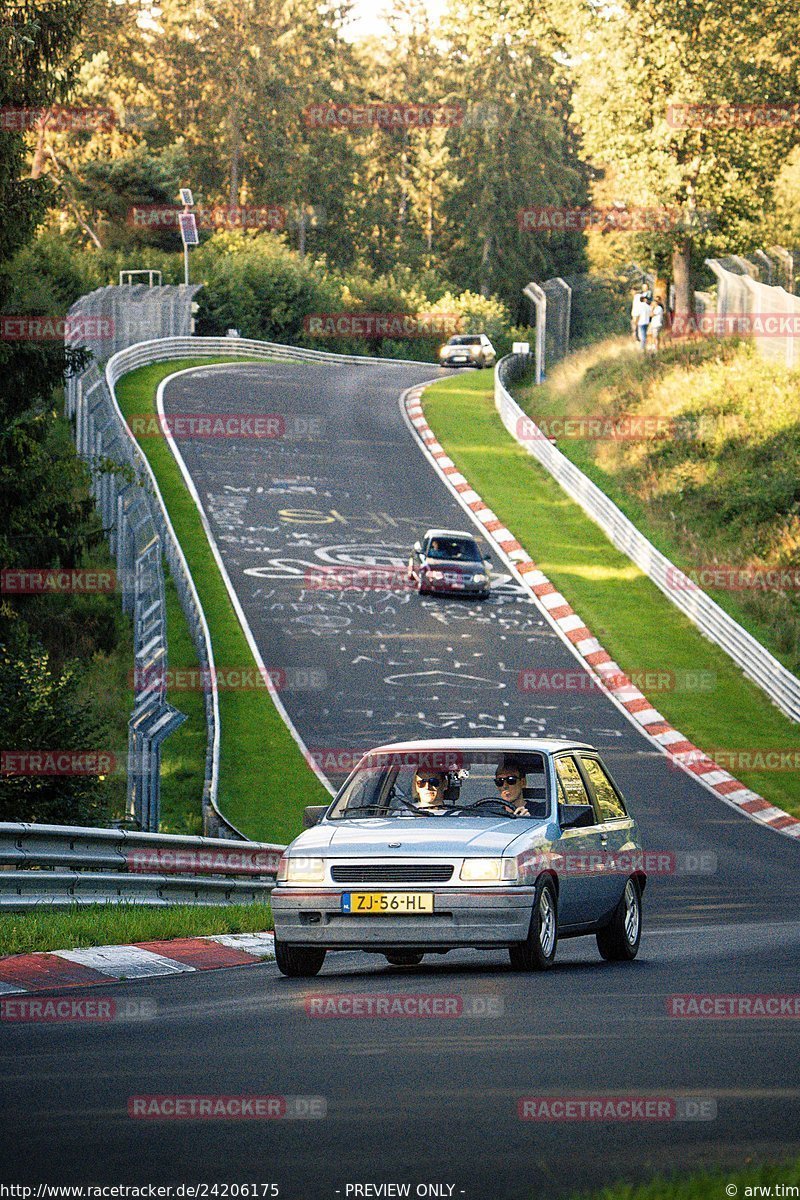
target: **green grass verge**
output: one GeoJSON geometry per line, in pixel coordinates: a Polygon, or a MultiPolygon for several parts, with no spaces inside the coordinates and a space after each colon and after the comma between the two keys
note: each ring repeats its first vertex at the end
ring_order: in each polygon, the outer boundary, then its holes
{"type": "MultiPolygon", "coordinates": [[[[721,1169],[707,1170],[652,1180],[645,1184],[617,1184],[590,1194],[591,1200],[723,1200],[732,1195],[742,1200],[791,1194],[777,1190],[777,1184],[796,1188],[800,1181],[800,1159],[793,1159],[781,1164],[755,1164],[742,1169],[725,1171],[721,1169]],[[732,1193],[727,1187],[736,1188],[732,1193]]],[[[584,1196],[581,1200],[589,1200],[589,1196],[584,1196]]]]}
{"type": "MultiPolygon", "coordinates": [[[[547,473],[506,432],[495,410],[491,378],[481,373],[459,375],[431,386],[424,394],[426,416],[444,448],[477,491],[569,601],[619,665],[633,676],[668,670],[680,677],[682,672],[710,671],[711,691],[664,690],[648,696],[663,716],[706,751],[764,748],[800,749],[800,729],[774,707],[761,690],[747,680],[723,651],[708,641],[608,539],[547,473]]],[[[743,781],[779,807],[800,816],[800,777],[788,772],[735,772],[743,781]]]]}
{"type": "Polygon", "coordinates": [[[269,904],[218,905],[206,907],[175,905],[168,908],[152,908],[131,904],[127,905],[94,905],[60,911],[40,910],[17,914],[0,914],[0,956],[5,955],[94,946],[126,944],[143,941],[228,933],[260,932],[274,928],[269,904]]]}
{"type": "MultiPolygon", "coordinates": [[[[220,722],[221,726],[219,808],[245,834],[259,840],[288,842],[300,831],[303,806],[328,802],[329,795],[308,766],[265,689],[220,690],[220,722]]],[[[210,631],[217,670],[254,667],[253,658],[212,553],[197,510],[165,439],[145,438],[141,444],[153,470],[196,585],[210,631]]],[[[215,360],[199,358],[147,366],[125,376],[116,387],[119,402],[125,417],[154,411],[157,385],[171,373],[194,366],[207,366],[215,360]]],[[[202,765],[198,783],[194,763],[200,744],[191,728],[185,727],[184,742],[180,743],[181,729],[164,743],[165,777],[175,776],[198,796],[202,793],[202,765]],[[170,760],[170,742],[175,742],[177,759],[170,760]]],[[[182,666],[177,656],[189,631],[178,632],[182,611],[177,607],[169,635],[170,668],[182,666]]],[[[195,699],[203,710],[200,692],[175,691],[168,700],[184,712],[195,699]]]]}
{"type": "Polygon", "coordinates": [[[713,585],[713,563],[764,571],[797,571],[800,561],[800,489],[800,406],[797,399],[800,371],[764,361],[752,345],[732,339],[707,339],[666,345],[658,356],[641,354],[628,339],[611,339],[575,354],[557,365],[541,388],[531,382],[512,389],[519,404],[535,420],[600,416],[612,422],[627,414],[658,421],[658,429],[672,423],[672,436],[610,439],[558,438],[559,449],[581,469],[669,559],[689,575],[706,570],[705,591],[793,672],[800,671],[800,598],[796,590],[778,591],[755,587],[734,591],[713,585]]]}

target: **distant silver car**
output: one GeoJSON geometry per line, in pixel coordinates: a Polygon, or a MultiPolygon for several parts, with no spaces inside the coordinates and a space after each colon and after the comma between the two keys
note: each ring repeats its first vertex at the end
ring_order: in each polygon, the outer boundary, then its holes
{"type": "Polygon", "coordinates": [[[493,366],[496,360],[496,353],[492,344],[486,334],[465,334],[452,336],[446,344],[440,348],[439,355],[440,365],[444,367],[455,366],[474,366],[481,368],[493,366]]]}
{"type": "Polygon", "coordinates": [[[470,532],[434,528],[426,531],[421,540],[414,544],[408,563],[408,578],[416,583],[419,594],[440,594],[469,596],[483,600],[489,596],[491,583],[490,558],[482,553],[477,541],[470,532]]]}
{"type": "Polygon", "coordinates": [[[526,971],[547,969],[554,961],[558,938],[593,934],[605,960],[632,960],[638,952],[642,923],[642,896],[646,882],[637,824],[597,751],[585,743],[547,739],[504,738],[419,741],[386,745],[366,754],[328,807],[306,809],[307,829],[285,850],[271,896],[277,965],[286,976],[314,976],[321,968],[328,950],[359,950],[382,955],[394,966],[416,966],[426,953],[443,953],[458,947],[509,951],[512,967],[526,971]]]}

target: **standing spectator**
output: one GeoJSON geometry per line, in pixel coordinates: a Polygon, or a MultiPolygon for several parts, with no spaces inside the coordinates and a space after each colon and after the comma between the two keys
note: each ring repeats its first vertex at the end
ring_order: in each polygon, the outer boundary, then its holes
{"type": "Polygon", "coordinates": [[[648,328],[650,321],[650,298],[647,292],[641,294],[637,317],[637,338],[643,352],[646,352],[648,328]]]}
{"type": "Polygon", "coordinates": [[[639,308],[642,300],[642,294],[637,291],[633,297],[631,309],[631,334],[635,341],[638,336],[637,332],[639,308]]]}
{"type": "Polygon", "coordinates": [[[653,353],[657,353],[659,348],[659,338],[664,322],[664,308],[660,297],[655,297],[650,310],[649,333],[653,353]]]}

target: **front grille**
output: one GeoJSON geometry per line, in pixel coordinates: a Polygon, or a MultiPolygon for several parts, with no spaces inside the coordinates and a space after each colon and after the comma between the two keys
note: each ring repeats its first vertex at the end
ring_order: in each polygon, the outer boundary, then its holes
{"type": "Polygon", "coordinates": [[[433,883],[446,882],[451,879],[454,869],[453,864],[436,864],[391,863],[387,864],[339,864],[331,867],[331,879],[337,883],[433,883]]]}

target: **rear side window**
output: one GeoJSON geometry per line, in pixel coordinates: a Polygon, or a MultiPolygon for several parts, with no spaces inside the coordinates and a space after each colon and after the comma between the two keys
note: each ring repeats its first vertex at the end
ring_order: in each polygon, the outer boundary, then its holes
{"type": "Polygon", "coordinates": [[[565,796],[565,802],[569,805],[587,805],[591,803],[586,791],[584,783],[575,761],[570,757],[563,757],[556,760],[556,771],[565,796]]]}
{"type": "Polygon", "coordinates": [[[563,757],[555,759],[555,764],[558,783],[559,821],[562,829],[591,826],[596,823],[595,812],[585,787],[584,781],[574,759],[570,757],[563,757]]]}
{"type": "Polygon", "coordinates": [[[598,804],[602,821],[623,818],[627,816],[624,804],[599,761],[593,758],[581,756],[581,761],[593,788],[598,804]]]}

